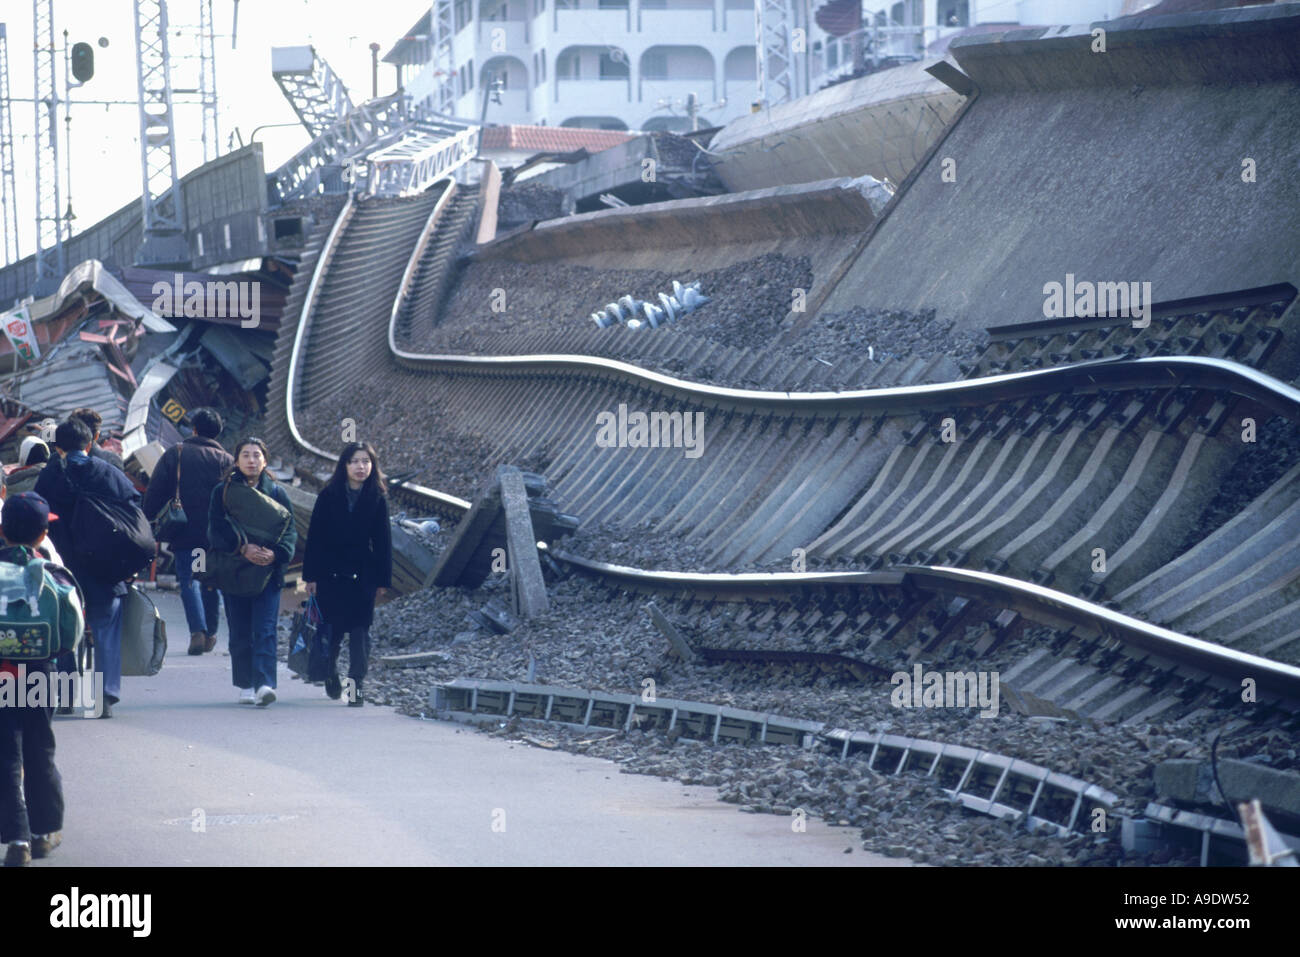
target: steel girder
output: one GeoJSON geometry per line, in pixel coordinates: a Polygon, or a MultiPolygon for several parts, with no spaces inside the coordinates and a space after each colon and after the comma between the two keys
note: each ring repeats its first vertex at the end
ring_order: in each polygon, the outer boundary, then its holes
{"type": "Polygon", "coordinates": [[[318,55],[312,46],[272,48],[272,74],[295,113],[313,139],[326,135],[337,122],[349,116],[355,108],[347,88],[325,60],[318,55]]]}
{"type": "Polygon", "coordinates": [[[422,122],[395,144],[369,153],[365,159],[370,167],[369,192],[376,195],[393,196],[415,195],[436,181],[448,176],[475,156],[481,129],[477,126],[444,120],[433,124],[422,122]]]}
{"type": "Polygon", "coordinates": [[[383,147],[397,141],[408,127],[403,99],[398,93],[356,107],[348,115],[337,120],[324,132],[267,177],[270,205],[278,205],[317,194],[323,185],[328,192],[347,192],[351,183],[340,176],[350,160],[354,161],[365,151],[383,147]]]}

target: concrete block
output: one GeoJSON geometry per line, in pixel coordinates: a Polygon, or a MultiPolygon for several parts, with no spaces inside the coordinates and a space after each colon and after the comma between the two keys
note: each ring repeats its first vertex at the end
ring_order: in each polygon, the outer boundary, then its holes
{"type": "MultiPolygon", "coordinates": [[[[1253,762],[1234,759],[1219,759],[1218,764],[1219,778],[1228,802],[1240,802],[1258,799],[1268,813],[1280,816],[1279,821],[1292,819],[1300,821],[1300,774],[1273,769],[1253,762]]],[[[1154,780],[1157,793],[1161,798],[1189,804],[1221,806],[1220,796],[1215,786],[1210,761],[1190,759],[1177,759],[1163,762],[1155,767],[1154,780]]]]}

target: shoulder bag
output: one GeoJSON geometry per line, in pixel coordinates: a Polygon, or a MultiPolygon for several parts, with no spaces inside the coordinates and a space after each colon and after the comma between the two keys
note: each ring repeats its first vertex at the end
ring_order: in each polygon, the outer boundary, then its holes
{"type": "Polygon", "coordinates": [[[154,518],[151,523],[156,541],[170,542],[186,530],[188,523],[188,517],[183,507],[180,496],[181,462],[184,447],[178,444],[177,449],[176,478],[174,496],[154,518]]]}

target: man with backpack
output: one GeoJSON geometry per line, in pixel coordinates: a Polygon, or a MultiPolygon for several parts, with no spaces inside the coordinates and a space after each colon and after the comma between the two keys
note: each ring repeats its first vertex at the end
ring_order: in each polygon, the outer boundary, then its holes
{"type": "Polygon", "coordinates": [[[144,497],[144,511],[147,516],[158,516],[170,501],[179,500],[186,519],[184,526],[170,535],[170,544],[175,557],[177,580],[191,635],[188,655],[199,655],[216,649],[220,594],[216,588],[202,586],[193,577],[194,550],[207,547],[208,510],[213,488],[220,484],[235,461],[217,440],[225,424],[216,410],[201,408],[190,414],[195,434],[166,450],[155,467],[144,497]]]}
{"type": "Polygon", "coordinates": [[[6,500],[0,525],[8,545],[0,549],[0,596],[5,599],[0,618],[0,842],[8,844],[4,866],[23,866],[47,855],[61,843],[64,805],[60,776],[54,762],[52,658],[60,652],[73,652],[83,635],[83,618],[74,580],[66,570],[41,558],[37,550],[45,538],[51,514],[46,500],[34,493],[21,493],[6,500]],[[45,694],[33,691],[43,683],[45,694]]]}
{"type": "Polygon", "coordinates": [[[123,599],[127,592],[126,581],[145,567],[153,557],[154,542],[140,505],[140,495],[120,469],[89,455],[94,435],[80,419],[70,418],[58,426],[55,435],[56,448],[65,456],[62,470],[44,469],[35,487],[61,518],[51,527],[51,535],[82,590],[86,605],[86,620],[94,650],[95,672],[103,676],[104,700],[101,717],[112,718],[112,706],[120,700],[121,670],[121,638],[123,599]]]}

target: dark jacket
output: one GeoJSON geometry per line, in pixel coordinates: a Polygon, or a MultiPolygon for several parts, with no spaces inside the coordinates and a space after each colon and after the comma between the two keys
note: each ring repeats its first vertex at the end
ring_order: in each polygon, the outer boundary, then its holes
{"type": "Polygon", "coordinates": [[[364,488],[353,509],[349,511],[346,481],[328,485],[320,492],[313,510],[304,554],[303,581],[318,583],[317,598],[326,622],[337,629],[347,630],[351,627],[369,627],[372,619],[376,587],[391,588],[392,547],[387,498],[371,486],[364,488]]]}
{"type": "Polygon", "coordinates": [[[69,541],[66,532],[77,496],[73,485],[109,501],[128,502],[138,507],[142,497],[122,471],[97,458],[91,458],[82,453],[70,453],[58,465],[52,461],[40,474],[33,490],[47,500],[52,511],[61,517],[51,523],[49,534],[81,586],[88,605],[100,604],[114,596],[125,596],[128,590],[123,582],[105,582],[91,575],[76,562],[74,543],[69,541]]]}
{"type": "Polygon", "coordinates": [[[107,463],[124,472],[124,464],[123,460],[117,453],[96,444],[92,444],[91,451],[91,456],[107,463]]]}
{"type": "Polygon", "coordinates": [[[234,459],[216,439],[191,436],[165,451],[157,464],[144,497],[143,511],[152,520],[170,501],[176,491],[177,455],[181,456],[180,469],[180,499],[188,520],[184,530],[171,542],[174,551],[207,546],[208,512],[213,488],[221,482],[234,465],[234,459]]]}
{"type": "MultiPolygon", "coordinates": [[[[291,518],[287,529],[278,542],[265,545],[274,552],[273,575],[268,587],[283,588],[284,570],[293,557],[297,543],[296,523],[292,519],[293,510],[291,501],[284,489],[274,482],[268,471],[264,469],[256,487],[288,510],[291,518]]],[[[222,498],[225,481],[224,475],[222,481],[212,489],[209,502],[207,539],[211,549],[233,553],[237,551],[240,545],[239,537],[226,511],[222,498]]],[[[242,472],[234,480],[243,480],[242,472]]]]}

